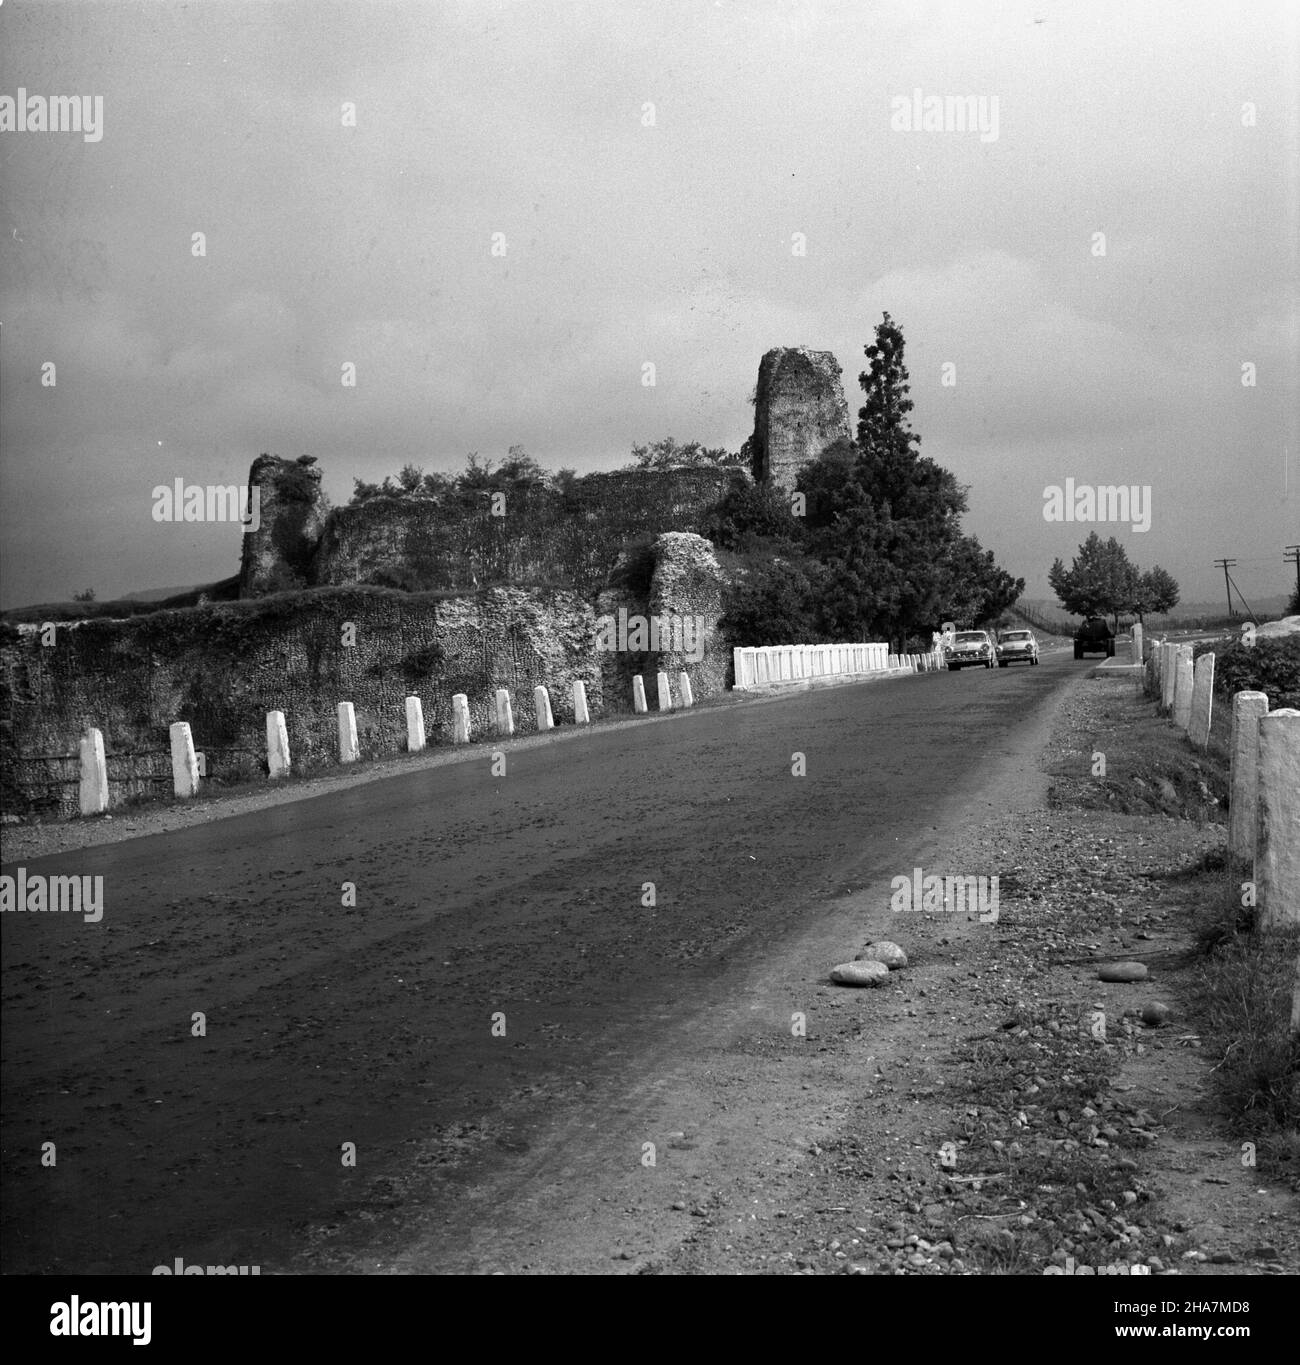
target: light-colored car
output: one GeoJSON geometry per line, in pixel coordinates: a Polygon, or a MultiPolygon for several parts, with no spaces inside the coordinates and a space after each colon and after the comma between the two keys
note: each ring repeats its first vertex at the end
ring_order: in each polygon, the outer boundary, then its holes
{"type": "Polygon", "coordinates": [[[966,666],[979,666],[991,669],[995,666],[995,647],[987,631],[980,630],[955,632],[951,645],[946,650],[945,662],[949,671],[957,671],[966,666]]]}
{"type": "Polygon", "coordinates": [[[1019,661],[1037,665],[1039,661],[1039,647],[1036,638],[1031,630],[1018,629],[1005,631],[1000,635],[997,646],[997,659],[999,667],[1007,667],[1010,663],[1019,661]]]}

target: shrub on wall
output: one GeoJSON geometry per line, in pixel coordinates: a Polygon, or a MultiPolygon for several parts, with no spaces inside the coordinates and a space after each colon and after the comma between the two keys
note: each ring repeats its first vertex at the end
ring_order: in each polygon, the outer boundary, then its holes
{"type": "Polygon", "coordinates": [[[818,609],[824,570],[817,562],[801,556],[774,559],[764,552],[719,556],[730,578],[722,593],[723,616],[720,625],[731,645],[740,647],[823,642],[827,638],[819,626],[818,609]]]}
{"type": "Polygon", "coordinates": [[[1300,636],[1292,635],[1279,638],[1257,640],[1253,646],[1245,646],[1238,640],[1224,649],[1215,649],[1215,688],[1230,696],[1240,690],[1257,690],[1268,695],[1270,710],[1288,707],[1300,709],[1300,636]]]}
{"type": "Polygon", "coordinates": [[[722,548],[742,552],[780,548],[792,551],[800,544],[801,524],[791,513],[789,495],[776,486],[746,482],[736,484],[724,494],[705,520],[702,534],[722,548]]]}

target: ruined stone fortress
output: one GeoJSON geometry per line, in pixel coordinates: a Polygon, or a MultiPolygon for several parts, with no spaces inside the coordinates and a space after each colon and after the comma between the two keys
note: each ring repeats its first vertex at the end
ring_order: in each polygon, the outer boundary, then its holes
{"type": "Polygon", "coordinates": [[[696,699],[715,695],[731,685],[732,652],[722,624],[725,574],[703,532],[711,511],[734,483],[753,479],[790,490],[799,466],[849,436],[848,412],[835,356],[799,347],[770,350],[759,365],[751,469],[713,467],[590,474],[569,485],[512,491],[496,516],[488,498],[374,497],[354,506],[328,508],[315,462],[261,455],[249,471],[261,505],[258,525],[242,537],[238,598],[117,620],[97,618],[57,628],[52,647],[36,631],[0,626],[0,810],[25,816],[76,812],[78,736],[90,725],[103,732],[112,802],[166,792],[170,784],[169,726],[188,721],[210,780],[254,779],[266,772],[265,715],[282,710],[297,773],[336,762],[338,703],[353,703],[361,758],[376,757],[406,747],[406,698],[420,698],[430,743],[451,742],[452,696],[466,695],[474,734],[492,731],[496,690],[510,689],[518,724],[531,727],[535,687],[549,688],[556,723],[573,722],[573,682],[583,682],[592,718],[631,708],[633,676],[687,676],[696,699]],[[626,647],[602,648],[603,622],[636,618],[691,621],[690,640],[670,630],[644,641],[632,631],[626,647]]]}
{"type": "MultiPolygon", "coordinates": [[[[548,489],[511,495],[500,517],[444,507],[433,497],[374,498],[363,504],[327,510],[315,462],[262,456],[252,466],[248,484],[259,491],[260,527],[244,536],[239,597],[256,597],[293,588],[364,584],[433,591],[466,588],[482,583],[556,581],[593,593],[603,587],[621,545],[638,536],[658,532],[698,532],[711,509],[743,471],[696,467],[653,474],[636,470],[586,476],[567,497],[548,489]]],[[[833,354],[797,347],[772,349],[762,357],[755,394],[755,424],[750,444],[753,478],[790,492],[800,466],[851,435],[839,364],[833,354]]]]}

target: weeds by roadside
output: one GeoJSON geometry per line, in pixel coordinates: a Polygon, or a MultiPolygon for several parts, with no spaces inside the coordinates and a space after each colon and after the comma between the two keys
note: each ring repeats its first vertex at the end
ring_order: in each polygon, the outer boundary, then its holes
{"type": "Polygon", "coordinates": [[[1290,1029],[1291,999],[1300,944],[1300,930],[1258,932],[1253,907],[1243,904],[1242,882],[1247,870],[1222,860],[1204,869],[1195,926],[1199,954],[1196,1016],[1208,1053],[1217,1062],[1212,1071],[1215,1094],[1229,1129],[1240,1141],[1253,1143],[1255,1160],[1262,1174],[1286,1181],[1300,1190],[1300,1037],[1290,1029]]]}

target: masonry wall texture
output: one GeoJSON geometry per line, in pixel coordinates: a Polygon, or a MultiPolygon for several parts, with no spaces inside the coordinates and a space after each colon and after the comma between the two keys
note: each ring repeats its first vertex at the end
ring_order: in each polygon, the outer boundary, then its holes
{"type": "MultiPolygon", "coordinates": [[[[77,737],[88,723],[103,730],[112,801],[171,794],[168,728],[176,720],[190,721],[196,749],[204,753],[210,782],[265,777],[265,712],[285,711],[294,772],[319,771],[337,762],[336,704],[353,701],[362,758],[371,758],[405,749],[404,698],[420,695],[430,744],[451,743],[451,697],[465,692],[476,739],[492,731],[495,689],[510,688],[517,728],[535,730],[534,686],[547,685],[556,724],[573,723],[572,682],[584,680],[592,719],[632,709],[628,659],[596,651],[597,617],[592,601],[570,590],[498,587],[460,595],[415,594],[372,588],[337,588],[59,627],[53,647],[42,646],[38,630],[0,630],[0,810],[24,816],[65,817],[77,813],[77,737]],[[353,625],[356,645],[343,644],[345,624],[353,625]]],[[[715,659],[688,664],[697,698],[721,690],[727,651],[715,659]]],[[[615,605],[644,611],[645,598],[631,604],[615,595],[615,605]]]]}
{"type": "Polygon", "coordinates": [[[632,677],[642,675],[653,711],[657,671],[669,673],[674,704],[680,701],[680,671],[689,673],[696,700],[725,692],[731,681],[732,652],[721,630],[723,572],[714,557],[712,544],[702,537],[687,533],[665,533],[650,543],[622,553],[606,587],[596,598],[596,616],[617,622],[620,609],[630,617],[658,618],[671,628],[672,617],[702,617],[703,658],[690,658],[691,650],[672,651],[670,631],[663,632],[659,649],[600,650],[598,657],[605,697],[631,698],[632,677]]]}
{"type": "Polygon", "coordinates": [[[674,701],[678,701],[679,671],[686,670],[691,675],[692,689],[697,697],[723,693],[729,684],[732,655],[729,643],[724,638],[718,625],[723,614],[722,597],[725,576],[713,554],[712,544],[702,537],[680,533],[664,533],[654,543],[655,564],[649,597],[649,615],[665,618],[682,617],[700,618],[703,626],[703,659],[694,662],[686,651],[661,650],[652,671],[665,670],[670,676],[674,701]]]}
{"type": "Polygon", "coordinates": [[[661,472],[623,471],[585,476],[565,492],[549,487],[505,492],[503,515],[494,515],[488,491],[433,497],[376,498],[322,514],[302,487],[301,466],[282,460],[274,467],[257,461],[250,476],[263,480],[263,531],[244,555],[255,567],[245,572],[241,596],[254,596],[299,582],[316,586],[367,584],[414,591],[463,589],[492,584],[548,584],[594,595],[602,589],[626,541],[667,531],[699,531],[710,509],[735,482],[747,479],[745,471],[734,468],[687,468],[661,472]],[[318,525],[317,543],[305,554],[307,535],[318,525]],[[282,546],[286,561],[277,569],[274,561],[282,546]]]}
{"type": "Polygon", "coordinates": [[[511,687],[517,725],[534,726],[533,686],[549,687],[557,720],[572,720],[571,681],[584,679],[593,716],[609,711],[593,649],[595,618],[590,604],[572,592],[502,588],[438,599],[380,590],[343,589],[160,613],[127,621],[91,622],[59,633],[54,647],[42,647],[37,633],[6,631],[0,654],[0,807],[18,814],[68,815],[76,812],[77,736],[88,722],[104,731],[113,803],[135,795],[171,795],[167,727],[177,719],[191,722],[196,749],[205,752],[209,779],[234,780],[265,775],[265,712],[285,711],[294,772],[314,771],[337,762],[336,703],[354,702],[362,757],[392,753],[405,748],[404,697],[421,696],[430,743],[450,742],[451,696],[466,693],[476,735],[490,728],[495,688],[511,687]],[[342,644],[344,623],[355,624],[356,646],[342,644]]]}
{"type": "Polygon", "coordinates": [[[799,466],[816,458],[836,442],[850,440],[849,418],[840,365],[832,353],[798,347],[769,349],[760,362],[755,398],[755,426],[751,444],[755,479],[792,491],[799,466]]]}

